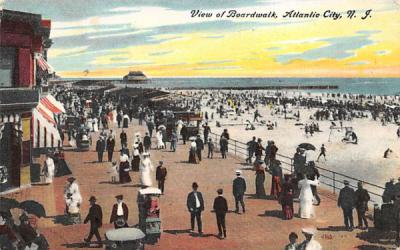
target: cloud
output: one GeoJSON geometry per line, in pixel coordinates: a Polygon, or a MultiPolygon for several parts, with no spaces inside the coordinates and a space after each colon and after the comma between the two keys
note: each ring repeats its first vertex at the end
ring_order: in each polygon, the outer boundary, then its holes
{"type": "Polygon", "coordinates": [[[83,52],[87,50],[88,46],[81,46],[83,47],[70,48],[66,48],[50,49],[48,52],[48,56],[51,57],[58,57],[69,56],[69,55],[83,52]]]}
{"type": "Polygon", "coordinates": [[[197,70],[195,71],[202,70],[230,70],[241,69],[241,67],[239,66],[219,66],[217,67],[197,67],[191,69],[193,70],[197,70]]]}
{"type": "Polygon", "coordinates": [[[205,61],[199,62],[197,63],[201,65],[214,64],[222,64],[232,62],[234,62],[234,60],[214,60],[210,61],[205,61]]]}
{"type": "Polygon", "coordinates": [[[173,50],[169,50],[167,51],[161,51],[150,53],[149,52],[149,56],[159,56],[169,54],[173,52],[173,50]]]}
{"type": "Polygon", "coordinates": [[[110,60],[113,61],[125,61],[129,59],[129,57],[111,57],[110,60]]]}
{"type": "Polygon", "coordinates": [[[268,47],[270,48],[266,48],[265,50],[270,51],[276,51],[282,49],[279,47],[268,47]]]}
{"type": "Polygon", "coordinates": [[[359,66],[360,65],[367,65],[371,63],[367,61],[355,61],[357,62],[348,63],[347,65],[359,66]]]}
{"type": "Polygon", "coordinates": [[[370,45],[374,43],[374,41],[370,39],[370,35],[364,31],[361,32],[354,36],[338,37],[317,40],[317,42],[323,42],[327,43],[326,45],[300,53],[289,53],[276,56],[276,61],[283,63],[288,63],[294,60],[307,60],[334,59],[339,60],[355,56],[355,50],[359,49],[365,46],[370,45]]]}
{"type": "Polygon", "coordinates": [[[164,64],[158,66],[178,66],[187,65],[187,63],[183,62],[179,63],[165,64],[164,64]]]}
{"type": "Polygon", "coordinates": [[[224,37],[224,35],[212,35],[210,36],[206,36],[203,38],[212,39],[219,39],[224,37]]]}
{"type": "Polygon", "coordinates": [[[376,51],[375,54],[381,56],[389,54],[391,52],[388,50],[379,50],[381,51],[376,51]]]}
{"type": "Polygon", "coordinates": [[[116,62],[102,62],[94,61],[89,64],[96,66],[98,68],[102,67],[109,68],[125,66],[134,66],[147,65],[151,65],[155,63],[151,61],[134,61],[116,62]]]}
{"type": "Polygon", "coordinates": [[[100,35],[96,35],[88,36],[88,39],[108,38],[111,37],[123,37],[133,35],[145,33],[148,33],[152,31],[150,30],[135,30],[137,31],[124,32],[118,33],[104,34],[100,35]]]}

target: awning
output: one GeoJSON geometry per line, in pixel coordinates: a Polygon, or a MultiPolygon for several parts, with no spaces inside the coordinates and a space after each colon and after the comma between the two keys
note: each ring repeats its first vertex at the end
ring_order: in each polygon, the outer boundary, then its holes
{"type": "Polygon", "coordinates": [[[40,104],[41,104],[47,108],[47,109],[56,114],[65,113],[65,110],[63,104],[56,100],[51,94],[48,95],[40,100],[40,104]]]}
{"type": "Polygon", "coordinates": [[[42,71],[46,71],[50,74],[53,74],[54,72],[54,71],[53,67],[49,64],[48,63],[43,57],[41,54],[37,54],[36,58],[37,62],[37,63],[39,67],[42,71]]]}
{"type": "Polygon", "coordinates": [[[33,147],[35,148],[54,147],[58,147],[59,143],[61,146],[61,140],[60,135],[58,130],[53,123],[50,123],[42,114],[37,108],[35,108],[32,113],[33,119],[33,128],[34,132],[33,137],[33,147]],[[52,144],[53,141],[53,146],[52,144]]]}
{"type": "Polygon", "coordinates": [[[42,104],[40,102],[37,107],[34,109],[36,110],[40,113],[42,117],[46,119],[49,123],[51,123],[55,125],[57,124],[54,118],[54,114],[42,104]]]}

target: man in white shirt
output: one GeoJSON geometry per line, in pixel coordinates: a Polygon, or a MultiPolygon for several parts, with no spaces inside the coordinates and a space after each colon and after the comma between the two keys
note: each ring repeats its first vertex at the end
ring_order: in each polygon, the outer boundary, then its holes
{"type": "Polygon", "coordinates": [[[199,236],[202,236],[202,229],[201,212],[204,211],[204,201],[202,195],[202,193],[197,191],[198,187],[198,185],[195,181],[192,185],[192,187],[193,191],[188,194],[187,199],[187,207],[191,215],[191,232],[194,232],[194,228],[195,218],[197,222],[199,236]]]}
{"type": "Polygon", "coordinates": [[[115,198],[117,199],[117,203],[113,205],[112,213],[110,219],[110,223],[114,223],[114,226],[117,230],[117,228],[128,227],[128,224],[127,224],[129,212],[127,205],[123,202],[123,195],[117,195],[115,198]]]}

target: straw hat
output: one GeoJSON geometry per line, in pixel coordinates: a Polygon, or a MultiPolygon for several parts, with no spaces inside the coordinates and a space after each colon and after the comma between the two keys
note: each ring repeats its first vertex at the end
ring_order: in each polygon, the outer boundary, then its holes
{"type": "Polygon", "coordinates": [[[309,228],[302,228],[302,233],[305,234],[311,235],[315,235],[316,230],[313,228],[311,227],[307,227],[309,228]]]}

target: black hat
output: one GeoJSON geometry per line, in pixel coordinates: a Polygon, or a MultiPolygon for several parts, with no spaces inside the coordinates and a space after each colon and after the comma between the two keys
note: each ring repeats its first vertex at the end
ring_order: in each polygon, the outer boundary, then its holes
{"type": "Polygon", "coordinates": [[[90,201],[95,201],[93,202],[97,201],[95,197],[96,196],[91,196],[89,200],[90,201]]]}
{"type": "Polygon", "coordinates": [[[218,195],[219,194],[223,194],[223,188],[222,190],[221,188],[217,190],[218,195]]]}
{"type": "Polygon", "coordinates": [[[118,195],[114,197],[117,199],[122,200],[123,199],[123,195],[118,195]]]}
{"type": "Polygon", "coordinates": [[[68,182],[72,182],[76,180],[77,179],[73,177],[69,177],[67,180],[68,182]]]}
{"type": "Polygon", "coordinates": [[[198,185],[195,181],[194,183],[193,181],[192,188],[198,188],[198,185]]]}

